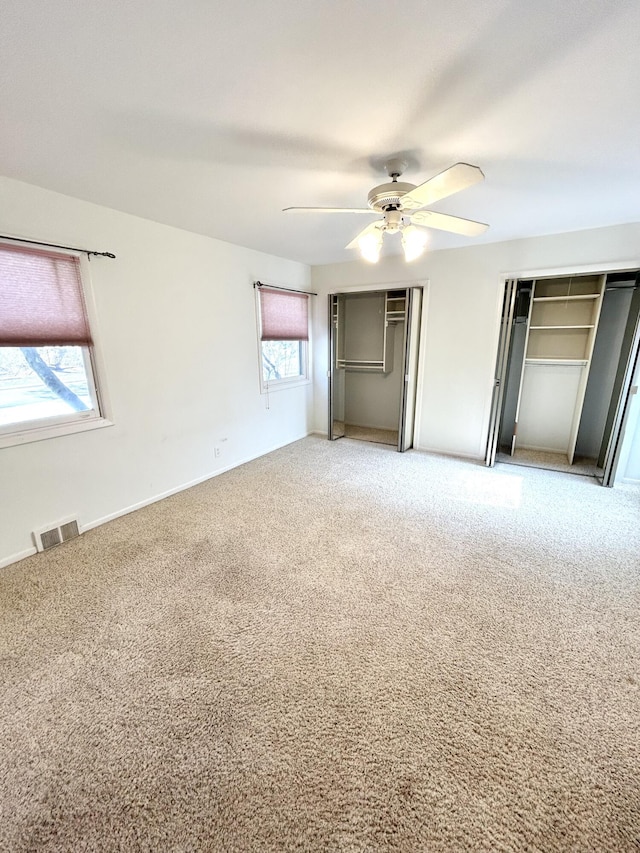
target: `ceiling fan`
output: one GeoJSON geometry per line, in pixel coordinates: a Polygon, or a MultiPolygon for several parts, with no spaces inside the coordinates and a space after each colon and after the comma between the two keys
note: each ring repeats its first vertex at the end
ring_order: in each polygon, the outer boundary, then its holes
{"type": "Polygon", "coordinates": [[[484,180],[484,176],[479,167],[459,162],[419,185],[398,181],[408,164],[400,158],[392,158],[384,166],[392,181],[374,187],[368,194],[368,208],[300,207],[287,207],[284,211],[331,213],[365,213],[377,215],[382,214],[382,218],[368,225],[345,248],[359,248],[364,259],[374,263],[378,261],[384,234],[401,232],[405,260],[412,261],[423,253],[429,235],[423,226],[451,232],[466,236],[479,236],[490,227],[486,224],[424,209],[431,204],[484,180]]]}

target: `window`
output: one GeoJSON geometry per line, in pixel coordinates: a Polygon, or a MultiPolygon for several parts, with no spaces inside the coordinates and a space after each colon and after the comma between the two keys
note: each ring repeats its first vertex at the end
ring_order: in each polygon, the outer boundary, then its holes
{"type": "Polygon", "coordinates": [[[257,286],[261,367],[261,385],[263,392],[280,387],[288,387],[308,381],[308,294],[257,286]]]}
{"type": "Polygon", "coordinates": [[[93,348],[80,273],[80,259],[75,255],[0,244],[0,447],[105,425],[101,412],[95,377],[93,348]]]}

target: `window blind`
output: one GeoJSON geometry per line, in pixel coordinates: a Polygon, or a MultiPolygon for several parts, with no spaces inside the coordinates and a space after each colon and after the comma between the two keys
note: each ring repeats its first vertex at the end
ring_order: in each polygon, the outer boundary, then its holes
{"type": "Polygon", "coordinates": [[[0,346],[88,345],[92,343],[83,295],[78,258],[66,254],[2,245],[0,249],[0,346]]]}
{"type": "Polygon", "coordinates": [[[259,292],[260,302],[261,330],[261,341],[308,340],[308,294],[286,292],[273,289],[261,288],[259,292]]]}

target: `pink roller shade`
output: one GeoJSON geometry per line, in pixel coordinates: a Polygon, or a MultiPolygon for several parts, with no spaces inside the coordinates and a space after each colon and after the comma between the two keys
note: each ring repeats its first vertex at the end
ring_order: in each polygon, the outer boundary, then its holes
{"type": "Polygon", "coordinates": [[[29,249],[17,246],[0,246],[0,346],[85,345],[92,344],[83,296],[78,257],[29,249]]]}
{"type": "Polygon", "coordinates": [[[308,340],[308,295],[271,289],[261,288],[259,293],[260,297],[261,323],[261,340],[265,341],[274,340],[308,340]]]}

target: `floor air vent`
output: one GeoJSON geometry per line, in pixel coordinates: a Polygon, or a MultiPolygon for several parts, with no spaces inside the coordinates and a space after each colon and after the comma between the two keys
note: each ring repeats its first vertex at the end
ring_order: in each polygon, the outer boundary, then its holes
{"type": "Polygon", "coordinates": [[[81,531],[77,519],[71,518],[60,522],[53,526],[33,532],[33,536],[36,547],[39,552],[45,551],[62,543],[79,536],[81,531]]]}
{"type": "Polygon", "coordinates": [[[60,532],[62,537],[62,541],[67,541],[78,536],[80,532],[77,520],[74,519],[60,525],[60,532]]]}

